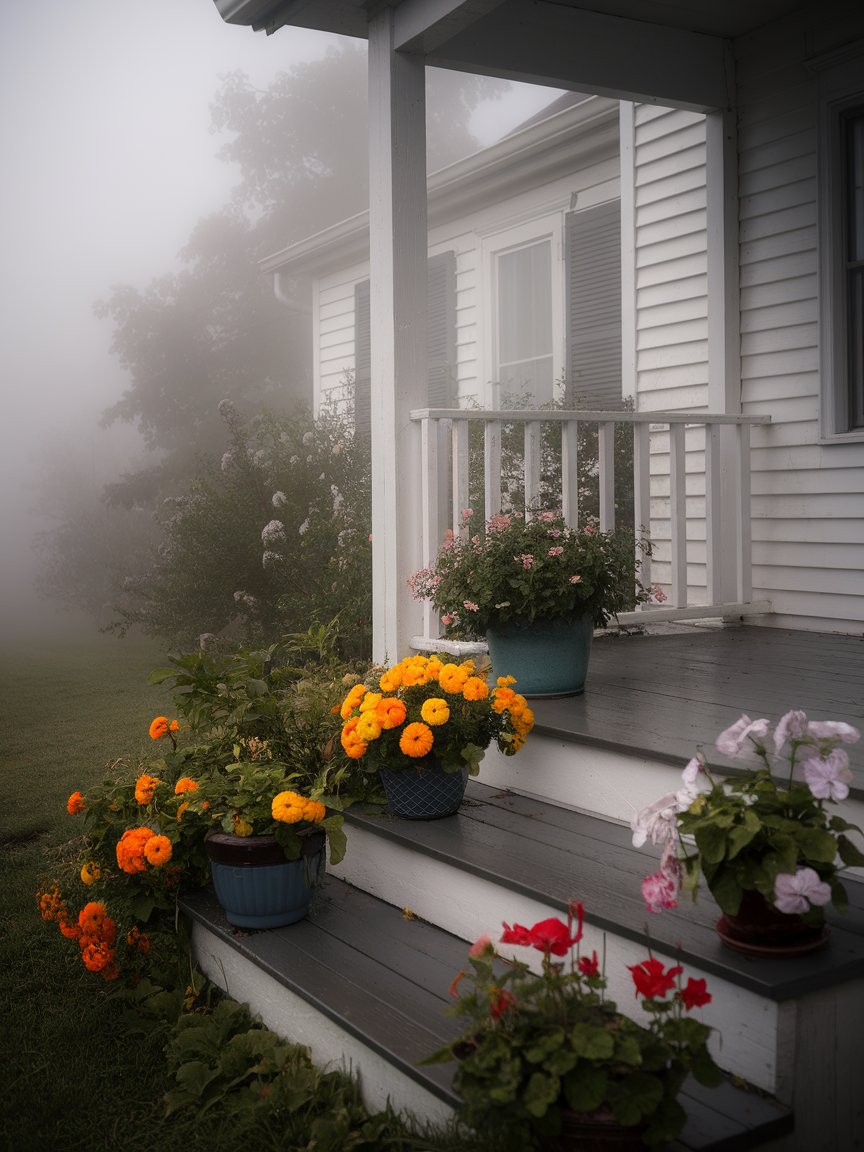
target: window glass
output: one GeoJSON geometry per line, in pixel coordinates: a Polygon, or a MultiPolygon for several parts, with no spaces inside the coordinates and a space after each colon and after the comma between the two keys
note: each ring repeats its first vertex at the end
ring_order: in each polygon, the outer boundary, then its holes
{"type": "Polygon", "coordinates": [[[517,394],[530,392],[538,404],[552,399],[553,366],[551,241],[547,239],[497,255],[497,372],[502,391],[517,394]]]}

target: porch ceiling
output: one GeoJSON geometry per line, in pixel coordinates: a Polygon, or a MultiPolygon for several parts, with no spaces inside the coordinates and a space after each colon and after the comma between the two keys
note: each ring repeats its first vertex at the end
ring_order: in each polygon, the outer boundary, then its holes
{"type": "MultiPolygon", "coordinates": [[[[799,0],[392,0],[396,47],[423,56],[427,64],[620,98],[656,101],[701,109],[725,107],[732,103],[727,55],[728,42],[808,5],[799,0]]],[[[364,38],[368,35],[368,13],[385,5],[357,0],[213,0],[224,20],[272,33],[286,24],[364,38]]]]}

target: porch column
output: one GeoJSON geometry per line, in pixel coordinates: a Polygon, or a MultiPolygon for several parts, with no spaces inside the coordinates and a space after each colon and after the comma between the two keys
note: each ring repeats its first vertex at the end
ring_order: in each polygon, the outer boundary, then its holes
{"type": "Polygon", "coordinates": [[[394,50],[393,8],[386,7],[370,19],[368,45],[369,107],[371,406],[373,573],[373,659],[389,662],[407,655],[409,637],[421,631],[422,605],[413,601],[405,580],[421,564],[420,429],[409,420],[410,410],[425,405],[426,350],[427,236],[425,101],[425,69],[423,57],[400,53],[394,50]]]}
{"type": "MultiPolygon", "coordinates": [[[[741,414],[741,396],[738,269],[738,205],[737,134],[734,108],[706,114],[707,254],[708,308],[708,410],[715,413],[741,414]]],[[[706,466],[710,460],[706,497],[706,515],[710,528],[706,542],[707,590],[709,603],[730,603],[749,598],[750,524],[742,522],[738,445],[737,438],[747,431],[728,425],[714,430],[710,444],[706,445],[706,466]],[[747,580],[739,587],[742,564],[747,570],[747,580]]]]}

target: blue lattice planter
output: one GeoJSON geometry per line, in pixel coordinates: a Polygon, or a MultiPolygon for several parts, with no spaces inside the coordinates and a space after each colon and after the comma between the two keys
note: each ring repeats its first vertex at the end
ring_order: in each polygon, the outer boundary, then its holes
{"type": "Polygon", "coordinates": [[[380,774],[391,813],[404,819],[436,819],[454,814],[461,804],[467,783],[468,767],[453,773],[445,773],[438,762],[426,759],[417,766],[397,771],[381,768],[380,774]]]}
{"type": "Polygon", "coordinates": [[[280,927],[299,921],[307,915],[314,889],[324,871],[325,833],[316,830],[304,839],[302,853],[298,860],[286,860],[281,846],[273,836],[240,837],[218,832],[207,833],[205,845],[211,864],[211,876],[216,895],[230,923],[240,927],[262,929],[280,927]]]}

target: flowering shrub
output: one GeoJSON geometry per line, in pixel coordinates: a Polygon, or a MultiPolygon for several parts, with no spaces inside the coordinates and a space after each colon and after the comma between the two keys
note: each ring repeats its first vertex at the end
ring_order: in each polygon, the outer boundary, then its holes
{"type": "MultiPolygon", "coordinates": [[[[72,843],[57,877],[48,882],[38,894],[41,917],[57,924],[63,935],[77,942],[84,965],[110,982],[122,975],[134,985],[146,967],[152,984],[159,965],[175,964],[177,900],[183,890],[202,885],[210,874],[204,839],[211,828],[242,837],[271,834],[280,843],[287,859],[300,858],[305,834],[317,828],[326,834],[333,864],[342,858],[345,848],[340,798],[324,794],[326,774],[322,759],[293,768],[275,757],[266,739],[236,734],[229,755],[223,754],[221,732],[197,745],[187,738],[179,743],[180,723],[160,715],[150,724],[150,736],[165,752],[145,769],[117,760],[103,783],[70,795],[66,811],[84,820],[84,835],[72,843]]],[[[177,982],[163,970],[165,987],[177,982]]],[[[330,713],[331,740],[337,723],[330,713]]]]}
{"type": "Polygon", "coordinates": [[[491,692],[481,668],[476,670],[474,662],[446,663],[439,658],[415,655],[386,670],[374,672],[370,685],[359,681],[350,690],[340,709],[343,725],[340,739],[347,756],[369,771],[421,766],[426,757],[435,756],[445,771],[454,772],[466,767],[476,776],[484,752],[493,739],[505,754],[514,754],[521,748],[535,720],[523,696],[513,690],[513,677],[500,677],[491,692]]]}
{"type": "Polygon", "coordinates": [[[676,1098],[688,1073],[707,1086],[717,1084],[722,1077],[706,1047],[711,1029],[688,1013],[710,1002],[705,980],[691,978],[683,985],[681,965],[667,967],[653,956],[629,969],[648,1019],[647,1027],[633,1022],[605,997],[606,980],[596,954],[580,955],[583,905],[572,903],[566,923],[554,917],[528,927],[505,924],[499,943],[534,949],[543,955],[539,976],[524,961],[504,961],[487,935],[479,938],[469,950],[470,972],[460,972],[450,988],[455,1001],[450,1013],[468,1021],[461,1037],[429,1058],[428,1062],[459,1061],[453,1084],[463,1098],[462,1119],[496,1138],[495,1147],[521,1150],[554,1138],[561,1130],[561,1109],[611,1116],[622,1126],[640,1126],[645,1145],[664,1144],[679,1133],[686,1117],[676,1098]]]}
{"type": "Polygon", "coordinates": [[[633,843],[639,847],[648,840],[662,847],[660,869],[643,881],[642,893],[651,912],[676,906],[681,884],[696,896],[700,873],[724,913],[736,915],[745,892],[756,891],[782,913],[801,913],[806,923],[817,925],[824,920],[824,906],[831,902],[840,911],[847,907],[846,893],[837,875],[843,866],[864,866],[864,855],[846,833],[862,831],[825,807],[827,802],[845,799],[852,778],[844,745],[859,740],[860,732],[843,721],[809,721],[804,711],[786,712],[771,733],[768,719],[751,720],[746,714],[717,738],[716,749],[722,754],[751,765],[742,775],[717,781],[710,772],[701,751],[684,769],[682,789],[664,796],[637,815],[633,822],[633,843]]]}
{"type": "MultiPolygon", "coordinates": [[[[517,514],[496,516],[487,521],[482,532],[469,536],[448,535],[433,566],[414,573],[408,580],[415,598],[431,600],[449,634],[477,637],[484,634],[489,625],[552,619],[573,620],[589,612],[597,626],[604,626],[610,617],[649,599],[651,594],[638,580],[639,561],[637,541],[631,531],[601,532],[595,520],[588,520],[582,529],[570,528],[559,512],[541,511],[528,520],[517,514]]],[[[467,523],[474,513],[467,509],[463,515],[467,523]]]]}

